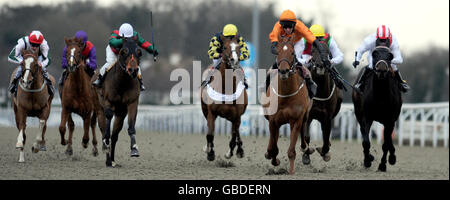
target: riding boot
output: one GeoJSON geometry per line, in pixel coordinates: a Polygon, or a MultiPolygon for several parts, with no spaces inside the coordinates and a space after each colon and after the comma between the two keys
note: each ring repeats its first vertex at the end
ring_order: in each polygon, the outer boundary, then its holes
{"type": "Polygon", "coordinates": [[[363,88],[360,86],[363,86],[363,83],[365,79],[367,72],[368,72],[367,67],[364,67],[363,70],[362,74],[359,78],[356,84],[355,85],[355,89],[356,89],[360,92],[362,92],[361,88],[363,88]]]}
{"type": "Polygon", "coordinates": [[[98,77],[92,84],[98,88],[101,88],[104,80],[104,78],[106,74],[106,73],[105,71],[105,75],[102,76],[100,72],[98,76],[98,77]]]}
{"type": "Polygon", "coordinates": [[[146,88],[145,88],[142,78],[138,78],[140,85],[140,91],[145,91],[146,88]]]}
{"type": "Polygon", "coordinates": [[[396,72],[395,70],[395,76],[398,81],[399,81],[401,90],[402,92],[406,93],[410,88],[407,84],[405,80],[403,80],[399,71],[398,69],[396,72]]]}
{"type": "MultiPolygon", "coordinates": [[[[266,80],[265,84],[266,83],[265,91],[266,91],[270,84],[271,78],[270,76],[272,75],[269,73],[267,73],[266,80]]],[[[277,64],[276,62],[272,65],[271,69],[277,69],[278,67],[277,68],[277,64]]],[[[270,69],[269,70],[270,72],[270,69]]]]}
{"type": "Polygon", "coordinates": [[[301,76],[305,79],[307,88],[308,90],[308,94],[311,99],[314,97],[317,91],[317,84],[313,81],[310,73],[308,69],[302,65],[298,64],[297,67],[302,70],[301,76]]]}
{"type": "Polygon", "coordinates": [[[53,87],[52,82],[49,77],[48,74],[48,73],[45,67],[41,68],[43,69],[43,75],[47,82],[48,92],[50,96],[53,96],[54,92],[54,88],[53,87]]]}
{"type": "Polygon", "coordinates": [[[206,78],[204,78],[206,79],[202,81],[201,86],[202,87],[210,83],[211,80],[210,80],[216,70],[219,70],[220,64],[220,62],[219,62],[214,66],[213,67],[213,68],[209,70],[206,78]]]}
{"type": "MultiPolygon", "coordinates": [[[[345,88],[344,84],[339,78],[332,76],[333,79],[336,85],[339,89],[347,91],[346,86],[345,88]]],[[[334,66],[330,69],[333,71],[337,74],[339,74],[335,67],[334,66]]]]}
{"type": "Polygon", "coordinates": [[[67,71],[68,70],[64,69],[58,83],[59,87],[62,88],[65,80],[67,76],[67,71]]]}
{"type": "Polygon", "coordinates": [[[20,67],[19,67],[17,71],[16,72],[15,76],[10,85],[8,89],[10,92],[11,93],[15,95],[16,97],[17,87],[18,81],[22,75],[22,71],[20,67]]]}

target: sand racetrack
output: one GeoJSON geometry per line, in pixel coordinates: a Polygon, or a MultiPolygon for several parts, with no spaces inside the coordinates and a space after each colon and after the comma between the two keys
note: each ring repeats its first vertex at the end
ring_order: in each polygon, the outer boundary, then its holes
{"type": "MultiPolygon", "coordinates": [[[[46,134],[47,151],[42,151],[35,154],[31,152],[31,146],[34,142],[38,128],[27,128],[27,140],[25,146],[25,163],[18,163],[19,151],[15,149],[18,133],[16,128],[0,127],[0,179],[4,180],[43,179],[47,180],[74,179],[78,180],[93,179],[99,179],[114,180],[118,179],[137,180],[184,180],[213,179],[217,180],[239,179],[248,180],[261,179],[270,180],[274,179],[289,180],[334,180],[363,179],[372,180],[439,179],[449,179],[449,149],[442,147],[435,148],[429,147],[396,146],[397,163],[393,166],[387,164],[387,172],[376,172],[382,155],[381,145],[372,140],[371,152],[376,157],[371,168],[367,169],[362,166],[363,159],[362,144],[355,142],[351,143],[338,141],[332,141],[331,151],[332,159],[328,162],[324,162],[317,152],[311,156],[311,165],[302,165],[299,142],[297,144],[296,173],[292,176],[284,174],[266,175],[270,170],[282,171],[288,167],[287,149],[289,138],[281,137],[278,143],[280,151],[279,158],[282,164],[275,168],[263,157],[267,147],[268,138],[251,136],[243,137],[245,156],[241,160],[234,156],[229,160],[225,160],[224,155],[228,148],[229,136],[215,135],[215,142],[216,160],[211,162],[206,160],[206,154],[201,150],[206,142],[205,136],[201,134],[189,134],[183,135],[163,133],[151,133],[137,130],[137,142],[140,152],[140,158],[130,158],[129,139],[125,125],[119,136],[116,151],[116,162],[122,166],[115,168],[105,168],[105,156],[102,152],[99,144],[100,156],[94,157],[91,153],[92,144],[86,149],[82,149],[81,142],[82,134],[80,126],[75,128],[73,147],[74,152],[72,156],[68,156],[64,153],[67,146],[60,145],[60,137],[57,128],[49,127],[46,134]]],[[[312,148],[321,145],[322,141],[311,141],[312,148]]],[[[98,133],[97,140],[102,141],[98,133]]]]}

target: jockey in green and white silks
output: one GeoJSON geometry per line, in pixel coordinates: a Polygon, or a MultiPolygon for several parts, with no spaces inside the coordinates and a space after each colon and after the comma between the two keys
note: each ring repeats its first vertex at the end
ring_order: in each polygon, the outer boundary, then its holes
{"type": "MultiPolygon", "coordinates": [[[[142,38],[138,32],[134,31],[132,25],[125,23],[120,26],[119,30],[114,30],[111,34],[108,45],[106,49],[106,62],[100,70],[99,78],[93,83],[96,87],[101,87],[104,79],[105,75],[117,60],[119,52],[123,44],[123,38],[131,38],[136,41],[139,46],[147,51],[147,52],[156,56],[159,54],[157,49],[153,45],[142,38]]],[[[141,70],[138,65],[138,74],[137,76],[140,83],[140,87],[141,91],[145,90],[142,79],[141,70]]]]}
{"type": "MultiPolygon", "coordinates": [[[[23,60],[23,58],[20,52],[24,49],[28,50],[39,51],[38,56],[38,64],[42,67],[43,75],[46,80],[48,87],[48,91],[50,95],[53,95],[54,91],[51,80],[49,78],[48,73],[46,68],[51,62],[48,54],[49,52],[49,46],[42,33],[38,30],[34,30],[27,36],[22,37],[17,41],[17,45],[13,48],[8,57],[8,61],[19,65],[23,60]]],[[[14,94],[17,90],[17,81],[22,75],[23,70],[20,64],[13,80],[9,87],[9,91],[14,94]]]]}

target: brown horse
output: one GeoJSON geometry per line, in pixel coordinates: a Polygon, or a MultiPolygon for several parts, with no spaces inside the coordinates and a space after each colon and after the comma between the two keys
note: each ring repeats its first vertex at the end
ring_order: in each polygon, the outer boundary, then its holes
{"type": "Polygon", "coordinates": [[[96,133],[95,135],[96,121],[96,117],[95,108],[99,108],[99,103],[94,89],[90,83],[90,78],[87,72],[85,71],[87,67],[83,58],[82,57],[81,52],[83,48],[83,41],[75,37],[73,38],[65,38],[65,42],[67,47],[66,55],[67,59],[67,69],[69,73],[66,80],[63,88],[59,88],[59,92],[62,106],[61,119],[59,130],[61,137],[61,142],[62,146],[67,144],[66,155],[73,155],[72,144],[72,139],[74,128],[74,123],[71,114],[74,113],[78,114],[83,120],[84,136],[83,134],[82,145],[84,148],[88,148],[89,136],[89,126],[91,126],[92,134],[93,138],[92,142],[93,146],[92,152],[94,156],[98,156],[96,133]],[[66,122],[69,128],[69,135],[68,140],[65,139],[66,122]]]}
{"type": "Polygon", "coordinates": [[[219,70],[216,71],[212,77],[210,84],[208,84],[201,89],[201,105],[203,114],[207,121],[208,128],[208,132],[206,136],[207,143],[203,150],[207,153],[207,159],[212,162],[215,158],[214,145],[213,141],[214,139],[215,119],[219,116],[228,120],[232,123],[232,136],[229,145],[229,150],[224,157],[228,159],[232,157],[234,149],[237,145],[236,153],[238,158],[242,158],[244,155],[243,144],[240,136],[239,129],[241,121],[241,116],[245,111],[248,103],[248,99],[244,84],[243,71],[239,64],[239,59],[240,53],[239,48],[239,44],[236,37],[230,39],[221,35],[221,39],[223,42],[223,54],[219,70]]]}
{"type": "MultiPolygon", "coordinates": [[[[26,117],[35,117],[39,118],[39,128],[41,132],[37,134],[36,140],[32,147],[32,152],[37,153],[39,150],[46,151],[45,140],[46,124],[50,113],[53,96],[48,94],[47,84],[46,83],[43,76],[42,70],[38,63],[38,53],[31,50],[22,50],[21,53],[23,57],[23,61],[21,62],[21,66],[24,71],[23,75],[18,84],[20,86],[17,90],[17,96],[11,95],[12,103],[15,115],[16,125],[19,131],[19,135],[17,139],[16,149],[20,149],[19,162],[25,162],[24,155],[24,147],[26,139],[26,135],[25,131],[26,127],[26,117]]],[[[55,82],[54,78],[49,74],[50,79],[53,85],[55,82]]],[[[13,80],[16,69],[11,76],[11,80],[13,80]]]]}
{"type": "MultiPolygon", "coordinates": [[[[321,59],[320,54],[317,48],[312,48],[312,55],[311,64],[312,62],[311,71],[312,77],[314,81],[318,86],[316,95],[313,99],[313,104],[309,114],[309,116],[307,124],[306,141],[309,145],[310,139],[309,128],[312,121],[314,119],[318,120],[321,125],[323,142],[323,146],[316,148],[319,153],[326,162],[330,160],[331,156],[329,151],[331,145],[330,140],[330,136],[332,124],[332,121],[339,112],[343,98],[342,92],[336,85],[329,70],[334,70],[329,66],[325,66],[321,59]]],[[[304,154],[302,161],[305,165],[310,163],[309,154],[304,154]]],[[[327,54],[329,54],[329,48],[325,41],[318,44],[323,46],[323,49],[327,50],[327,54]]]]}
{"type": "MultiPolygon", "coordinates": [[[[124,38],[123,46],[119,52],[117,61],[110,69],[105,78],[102,88],[96,90],[102,109],[105,113],[97,113],[100,127],[105,127],[105,133],[103,137],[103,144],[106,149],[106,167],[113,167],[117,166],[114,156],[115,156],[115,147],[118,139],[118,135],[122,128],[125,117],[128,115],[128,132],[130,139],[131,157],[139,157],[138,147],[136,143],[135,132],[135,125],[137,114],[140,91],[139,82],[137,78],[139,59],[142,55],[142,51],[138,47],[134,40],[124,38]],[[110,132],[111,122],[114,115],[115,119],[111,136],[110,132]],[[111,147],[110,144],[110,138],[111,140],[111,147]]],[[[95,75],[91,80],[91,84],[96,79],[95,75]]]]}
{"type": "Polygon", "coordinates": [[[265,117],[269,122],[270,136],[267,151],[265,154],[266,159],[272,159],[272,165],[277,166],[281,163],[277,157],[279,151],[277,144],[280,126],[289,122],[291,128],[290,137],[290,145],[287,153],[290,161],[290,166],[289,173],[294,175],[294,163],[296,155],[295,146],[297,142],[299,132],[301,135],[301,151],[308,153],[314,150],[309,148],[304,135],[308,118],[308,114],[312,105],[312,100],[309,98],[307,89],[305,86],[305,80],[300,76],[295,64],[295,54],[293,41],[295,41],[293,37],[279,37],[279,42],[277,46],[278,54],[276,60],[278,67],[277,75],[271,74],[275,79],[271,83],[267,89],[265,97],[268,98],[268,102],[262,105],[265,113],[265,117]]]}

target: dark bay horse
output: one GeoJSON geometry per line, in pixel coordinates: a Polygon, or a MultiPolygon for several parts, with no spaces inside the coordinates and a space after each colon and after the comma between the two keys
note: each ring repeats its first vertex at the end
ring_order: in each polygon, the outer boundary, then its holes
{"type": "MultiPolygon", "coordinates": [[[[313,48],[311,62],[312,63],[311,70],[312,77],[317,86],[317,91],[316,95],[313,99],[313,104],[309,114],[309,118],[307,124],[307,129],[306,140],[309,145],[310,139],[309,128],[312,121],[314,119],[318,120],[321,125],[323,142],[323,146],[316,148],[319,153],[326,162],[330,160],[331,156],[329,151],[331,146],[330,139],[331,128],[333,119],[339,112],[343,99],[342,92],[336,85],[328,70],[334,70],[329,66],[325,66],[325,65],[320,58],[320,54],[317,48],[313,48]]],[[[323,46],[323,49],[327,50],[327,54],[329,54],[329,48],[326,42],[322,41],[318,44],[323,46]]],[[[304,154],[303,161],[304,164],[310,164],[309,154],[304,154]]]]}
{"type": "MultiPolygon", "coordinates": [[[[374,120],[380,122],[384,127],[384,142],[382,146],[383,154],[378,169],[383,172],[386,171],[386,158],[388,150],[389,152],[389,163],[393,166],[396,162],[395,149],[392,140],[392,134],[395,123],[397,120],[401,111],[402,99],[398,81],[394,78],[395,76],[391,64],[393,56],[389,48],[382,46],[377,46],[372,54],[374,70],[366,69],[364,70],[370,70],[366,77],[362,94],[361,94],[354,90],[352,97],[356,117],[360,125],[360,128],[363,139],[362,143],[364,156],[364,166],[369,168],[374,158],[370,153],[370,139],[369,135],[371,126],[374,120]]],[[[359,75],[361,77],[362,70],[359,75]]]]}
{"type": "MultiPolygon", "coordinates": [[[[97,113],[100,127],[105,126],[105,133],[103,137],[103,144],[106,149],[106,167],[113,167],[117,166],[114,156],[115,156],[115,148],[119,133],[122,129],[125,117],[128,116],[128,132],[130,139],[131,157],[139,157],[138,147],[136,143],[136,135],[135,124],[137,115],[140,91],[139,82],[137,78],[139,59],[142,55],[142,51],[138,47],[134,40],[123,38],[123,46],[119,52],[117,60],[106,75],[102,88],[96,90],[102,109],[105,113],[97,113]],[[111,136],[111,122],[114,115],[115,119],[111,136]],[[106,120],[106,126],[104,123],[106,120]]],[[[96,79],[95,75],[91,80],[91,84],[96,79]]]]}
{"type": "Polygon", "coordinates": [[[96,116],[96,108],[100,107],[97,96],[94,89],[90,83],[91,78],[86,71],[87,66],[84,59],[81,54],[83,47],[83,41],[75,37],[71,38],[65,38],[65,41],[67,48],[66,54],[68,75],[64,84],[63,88],[59,88],[59,92],[62,106],[61,119],[59,130],[61,137],[61,144],[66,145],[67,143],[66,155],[73,155],[72,144],[72,139],[74,128],[74,123],[71,114],[74,113],[78,114],[83,120],[83,124],[84,134],[82,140],[82,145],[84,148],[88,148],[89,136],[89,125],[91,128],[93,138],[92,142],[93,146],[92,152],[94,156],[98,155],[96,134],[95,131],[97,119],[96,116]],[[66,125],[67,124],[69,128],[69,135],[68,140],[65,139],[66,125]]]}
{"type": "Polygon", "coordinates": [[[306,123],[308,119],[308,115],[312,105],[312,100],[309,98],[305,81],[300,75],[301,71],[295,66],[295,54],[293,41],[295,41],[293,37],[279,37],[279,41],[277,48],[278,54],[276,60],[278,68],[275,78],[270,84],[266,91],[266,95],[262,96],[268,99],[268,103],[263,103],[263,108],[265,113],[265,117],[269,122],[270,136],[267,151],[265,154],[266,159],[272,159],[272,165],[277,166],[281,163],[277,157],[279,150],[277,146],[277,142],[279,137],[279,129],[284,124],[289,123],[291,128],[290,135],[290,144],[287,152],[290,163],[289,173],[294,175],[294,163],[296,156],[295,146],[297,142],[299,134],[301,135],[301,149],[304,153],[309,154],[314,150],[308,146],[305,140],[306,123]]]}
{"type": "MultiPolygon", "coordinates": [[[[37,134],[36,140],[32,147],[32,152],[37,153],[39,150],[46,151],[45,140],[46,124],[50,113],[53,96],[48,94],[47,85],[43,76],[42,70],[38,63],[38,53],[31,50],[22,50],[21,53],[23,57],[23,61],[21,62],[22,70],[24,71],[23,75],[19,81],[16,98],[13,93],[11,95],[12,103],[15,115],[16,125],[19,131],[19,134],[17,140],[16,149],[20,149],[19,162],[25,162],[24,155],[24,147],[26,139],[26,135],[25,131],[26,127],[26,121],[27,117],[35,117],[39,118],[39,128],[41,133],[37,134]]],[[[54,77],[49,74],[50,79],[53,85],[55,82],[54,77]]],[[[13,79],[16,69],[11,76],[11,80],[13,79]]]]}
{"type": "Polygon", "coordinates": [[[207,153],[207,159],[212,162],[215,158],[214,145],[213,141],[214,139],[215,119],[219,116],[228,120],[232,123],[232,136],[229,145],[230,150],[226,153],[225,158],[232,158],[235,146],[237,145],[236,153],[238,158],[242,158],[244,155],[243,144],[240,136],[239,129],[241,122],[241,116],[245,111],[248,103],[248,99],[244,84],[244,78],[243,71],[239,64],[240,51],[239,44],[236,37],[231,39],[223,36],[220,37],[223,42],[223,54],[220,67],[211,78],[211,82],[201,89],[201,105],[203,114],[207,121],[208,128],[208,132],[206,136],[207,143],[203,150],[207,153]]]}

